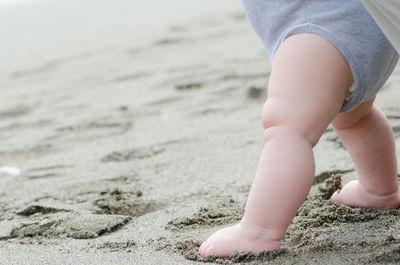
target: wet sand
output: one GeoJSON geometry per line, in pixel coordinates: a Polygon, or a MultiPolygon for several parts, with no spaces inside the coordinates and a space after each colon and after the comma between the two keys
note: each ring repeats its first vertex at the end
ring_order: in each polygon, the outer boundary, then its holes
{"type": "MultiPolygon", "coordinates": [[[[387,211],[351,208],[332,204],[327,198],[337,188],[356,177],[350,158],[331,128],[327,129],[315,150],[317,170],[312,191],[294,219],[279,251],[266,252],[257,257],[247,253],[236,253],[225,259],[200,257],[197,253],[198,245],[214,231],[240,220],[263,145],[263,131],[260,120],[270,70],[267,55],[239,8],[235,11],[220,11],[218,15],[189,18],[184,23],[165,25],[154,34],[138,42],[125,35],[104,44],[82,43],[80,49],[52,57],[51,53],[27,64],[16,64],[0,73],[1,100],[0,111],[0,165],[18,166],[23,171],[19,177],[0,177],[0,264],[202,264],[209,263],[232,264],[398,264],[400,260],[400,210],[387,211]]],[[[400,71],[398,67],[378,96],[377,103],[388,116],[400,151],[400,71]]]]}

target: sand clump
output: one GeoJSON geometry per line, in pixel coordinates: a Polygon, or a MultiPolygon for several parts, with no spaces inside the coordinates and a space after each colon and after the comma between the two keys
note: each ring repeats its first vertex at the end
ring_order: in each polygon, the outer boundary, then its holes
{"type": "Polygon", "coordinates": [[[336,204],[329,200],[333,193],[341,188],[341,175],[334,175],[325,181],[318,189],[318,194],[308,197],[300,208],[292,222],[288,232],[290,232],[292,227],[296,229],[303,228],[318,227],[322,226],[329,227],[331,224],[336,225],[342,223],[364,222],[376,219],[376,218],[386,216],[400,216],[400,210],[385,210],[361,208],[354,208],[336,204]]]}
{"type": "MultiPolygon", "coordinates": [[[[292,260],[297,260],[299,264],[318,264],[335,261],[339,264],[353,263],[366,264],[372,262],[395,263],[400,260],[400,237],[398,233],[400,210],[388,210],[352,208],[332,203],[329,199],[333,192],[341,188],[341,176],[335,172],[324,173],[325,176],[330,176],[320,183],[316,193],[309,196],[297,213],[290,226],[284,239],[283,238],[281,250],[264,252],[257,256],[250,253],[234,253],[225,259],[213,256],[205,258],[197,254],[201,242],[197,240],[186,240],[175,243],[174,251],[179,253],[189,260],[225,264],[241,263],[252,264],[280,264],[292,260]]],[[[198,213],[190,218],[172,220],[166,228],[192,229],[204,226],[226,225],[239,220],[242,214],[237,205],[236,211],[231,214],[231,218],[227,217],[228,213],[223,214],[215,209],[209,210],[200,209],[198,213]]]]}

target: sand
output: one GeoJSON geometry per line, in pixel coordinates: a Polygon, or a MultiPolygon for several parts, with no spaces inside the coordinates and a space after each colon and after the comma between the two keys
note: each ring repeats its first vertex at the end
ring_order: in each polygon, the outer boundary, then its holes
{"type": "MultiPolygon", "coordinates": [[[[197,255],[197,246],[213,232],[240,219],[263,144],[263,131],[260,120],[270,70],[264,50],[242,13],[236,1],[234,10],[218,10],[210,15],[198,15],[177,23],[164,23],[152,29],[154,34],[142,33],[141,39],[120,30],[113,31],[105,30],[90,42],[83,41],[72,49],[69,42],[61,42],[47,51],[35,50],[40,56],[29,50],[21,50],[14,63],[1,62],[0,83],[0,165],[17,166],[23,171],[19,177],[0,177],[0,264],[200,264],[204,262],[227,264],[398,264],[400,260],[400,212],[351,208],[332,204],[327,198],[337,188],[356,177],[350,158],[331,128],[327,129],[315,151],[317,165],[315,181],[310,194],[294,219],[283,242],[281,250],[264,253],[257,257],[247,253],[236,253],[224,260],[213,257],[205,259],[197,255]]],[[[398,67],[378,96],[377,103],[388,116],[400,151],[400,71],[398,67]]]]}

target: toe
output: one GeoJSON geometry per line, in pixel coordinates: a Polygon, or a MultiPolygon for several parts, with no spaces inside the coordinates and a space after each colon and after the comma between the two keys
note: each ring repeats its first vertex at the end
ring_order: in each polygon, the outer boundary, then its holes
{"type": "Polygon", "coordinates": [[[203,256],[204,256],[203,253],[204,255],[204,250],[205,242],[203,242],[200,246],[199,250],[199,254],[203,256]]]}
{"type": "Polygon", "coordinates": [[[343,202],[341,196],[340,196],[338,191],[335,191],[332,195],[330,199],[335,203],[339,204],[343,204],[343,202]]]}
{"type": "Polygon", "coordinates": [[[209,244],[205,250],[205,257],[207,257],[211,255],[213,255],[223,257],[223,256],[219,255],[221,254],[216,252],[218,252],[216,248],[217,247],[211,244],[209,244]]]}
{"type": "Polygon", "coordinates": [[[226,251],[225,249],[221,249],[218,247],[210,245],[211,246],[208,246],[205,252],[205,257],[212,255],[224,258],[225,257],[229,256],[229,253],[225,253],[226,251]]]}
{"type": "Polygon", "coordinates": [[[211,255],[215,255],[213,247],[210,245],[205,249],[205,255],[203,256],[207,257],[211,255]]]}
{"type": "Polygon", "coordinates": [[[208,248],[208,244],[207,242],[203,242],[200,247],[199,250],[199,254],[203,256],[205,256],[206,251],[204,251],[208,248]]]}

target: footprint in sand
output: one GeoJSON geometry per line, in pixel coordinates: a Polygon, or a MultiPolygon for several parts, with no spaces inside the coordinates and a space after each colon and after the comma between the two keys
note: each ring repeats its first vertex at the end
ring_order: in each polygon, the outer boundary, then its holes
{"type": "Polygon", "coordinates": [[[59,171],[56,170],[61,169],[59,170],[66,168],[73,168],[73,166],[69,165],[54,165],[50,166],[44,167],[39,167],[28,169],[23,176],[29,179],[38,179],[54,177],[59,176],[63,173],[59,171]]]}
{"type": "Polygon", "coordinates": [[[192,82],[188,83],[178,84],[175,85],[175,89],[181,91],[195,90],[199,89],[203,87],[203,83],[199,82],[192,82]]]}
{"type": "Polygon", "coordinates": [[[10,118],[14,118],[18,117],[23,116],[29,113],[33,110],[33,108],[32,106],[22,105],[18,105],[8,109],[0,110],[0,117],[1,119],[10,118]]]}
{"type": "Polygon", "coordinates": [[[47,155],[48,154],[53,151],[54,151],[53,146],[49,144],[38,144],[36,145],[23,147],[21,148],[13,149],[5,151],[0,151],[0,157],[12,157],[31,158],[36,158],[47,155]]]}
{"type": "Polygon", "coordinates": [[[23,69],[15,71],[14,72],[10,74],[10,77],[15,79],[28,77],[36,75],[45,74],[47,74],[57,69],[57,67],[61,66],[61,65],[90,58],[92,54],[87,52],[83,53],[82,53],[75,56],[60,58],[53,60],[48,61],[41,65],[30,69],[23,69]]]}
{"type": "Polygon", "coordinates": [[[56,128],[56,134],[51,136],[47,137],[47,140],[54,141],[58,141],[62,138],[75,141],[77,140],[82,141],[94,141],[106,137],[123,134],[131,129],[133,125],[133,123],[130,117],[110,116],[105,117],[101,117],[93,120],[83,121],[77,124],[68,125],[56,128]]]}
{"type": "Polygon", "coordinates": [[[150,77],[152,74],[148,72],[138,72],[136,73],[132,73],[119,76],[116,77],[111,80],[111,82],[119,83],[120,82],[127,82],[133,80],[135,80],[146,77],[150,77]]]}
{"type": "Polygon", "coordinates": [[[159,146],[148,146],[150,147],[134,148],[122,151],[116,151],[103,157],[100,161],[104,163],[109,162],[122,162],[134,160],[139,159],[143,159],[152,157],[165,151],[167,149],[166,148],[159,146]]]}
{"type": "Polygon", "coordinates": [[[39,238],[43,237],[50,238],[63,238],[86,239],[96,238],[116,231],[128,223],[132,218],[128,216],[114,215],[87,214],[67,213],[65,209],[57,209],[63,211],[51,212],[45,212],[50,209],[48,207],[38,208],[46,213],[37,212],[38,207],[27,209],[27,215],[29,211],[36,212],[35,215],[30,216],[26,216],[27,220],[5,220],[0,223],[0,239],[5,240],[15,238],[23,239],[24,238],[39,238]]]}
{"type": "Polygon", "coordinates": [[[53,71],[56,67],[57,66],[56,62],[51,61],[44,64],[35,68],[29,69],[25,69],[16,71],[12,73],[11,73],[10,77],[15,79],[27,77],[35,75],[44,74],[53,71]]]}
{"type": "Polygon", "coordinates": [[[122,133],[128,130],[132,127],[132,121],[130,120],[125,119],[116,117],[104,117],[99,119],[83,122],[81,123],[76,125],[72,125],[61,127],[54,129],[58,132],[63,132],[68,133],[75,132],[79,132],[91,130],[95,130],[100,129],[100,130],[107,129],[111,130],[116,129],[122,133]]]}
{"type": "Polygon", "coordinates": [[[131,219],[130,217],[118,215],[108,216],[92,214],[87,215],[80,215],[74,218],[69,219],[60,225],[57,229],[62,231],[68,237],[76,239],[85,239],[96,238],[116,231],[121,228],[128,223],[131,219]]]}
{"type": "Polygon", "coordinates": [[[25,216],[30,216],[34,214],[45,214],[61,212],[69,212],[70,210],[51,207],[40,205],[31,205],[16,213],[18,215],[25,216]]]}
{"type": "Polygon", "coordinates": [[[164,97],[157,100],[152,101],[147,104],[147,105],[151,106],[155,106],[167,104],[172,103],[179,101],[183,99],[183,97],[177,96],[173,96],[169,97],[164,97]]]}
{"type": "Polygon", "coordinates": [[[154,46],[158,47],[159,46],[171,45],[183,42],[185,40],[181,38],[164,38],[166,39],[161,39],[156,41],[154,44],[154,46]]]}
{"type": "Polygon", "coordinates": [[[93,205],[97,207],[95,213],[99,214],[110,215],[118,215],[134,217],[138,217],[155,211],[164,208],[164,205],[157,203],[153,201],[148,201],[141,198],[144,194],[140,190],[132,192],[124,192],[118,189],[115,189],[111,191],[106,191],[101,193],[102,197],[94,202],[93,205]]]}

